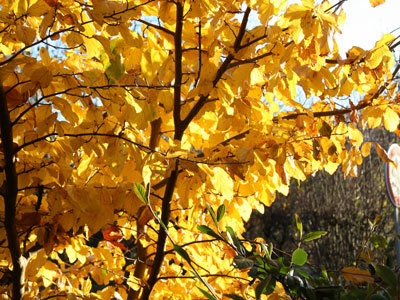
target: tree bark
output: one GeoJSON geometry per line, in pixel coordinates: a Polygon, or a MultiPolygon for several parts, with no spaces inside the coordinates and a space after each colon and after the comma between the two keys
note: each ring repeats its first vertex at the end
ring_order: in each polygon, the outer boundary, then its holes
{"type": "Polygon", "coordinates": [[[18,190],[18,178],[16,173],[15,160],[15,152],[13,142],[13,137],[12,124],[10,120],[10,116],[7,105],[6,93],[0,84],[0,123],[2,151],[3,151],[5,164],[4,169],[6,178],[2,188],[2,195],[4,200],[5,210],[5,218],[4,222],[7,236],[8,246],[11,255],[13,267],[12,276],[12,300],[19,300],[23,298],[24,294],[24,263],[26,260],[21,254],[20,243],[18,237],[16,225],[16,202],[18,190]]]}

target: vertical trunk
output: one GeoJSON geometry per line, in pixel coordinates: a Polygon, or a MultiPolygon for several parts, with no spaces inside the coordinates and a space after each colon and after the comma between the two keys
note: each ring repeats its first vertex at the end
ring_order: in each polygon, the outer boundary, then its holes
{"type": "MultiPolygon", "coordinates": [[[[164,260],[165,252],[165,248],[167,237],[167,232],[160,227],[159,233],[157,241],[157,249],[153,264],[151,268],[151,272],[147,281],[147,284],[142,293],[141,300],[148,300],[153,289],[158,279],[158,277],[162,264],[164,260]]],[[[176,182],[178,175],[178,161],[176,161],[176,167],[174,171],[172,171],[167,183],[166,189],[162,203],[162,212],[161,219],[166,226],[169,222],[170,216],[170,207],[176,182]]]]}
{"type": "MultiPolygon", "coordinates": [[[[175,130],[174,138],[177,140],[181,140],[184,132],[187,127],[182,122],[180,114],[181,112],[181,95],[182,73],[182,40],[183,18],[183,6],[181,2],[177,1],[176,4],[176,16],[175,39],[175,71],[174,94],[174,109],[173,114],[175,130]]],[[[148,300],[153,289],[157,281],[164,258],[165,254],[165,248],[167,237],[167,233],[160,226],[160,229],[157,241],[157,248],[156,253],[149,277],[146,285],[141,296],[141,300],[148,300]]],[[[178,168],[178,160],[176,160],[175,168],[168,179],[166,188],[162,202],[161,220],[167,227],[170,219],[170,208],[177,179],[179,173],[178,168]]]]}
{"type": "Polygon", "coordinates": [[[12,126],[7,105],[6,95],[1,84],[0,87],[0,120],[1,140],[4,156],[5,165],[4,168],[6,179],[3,188],[3,194],[5,209],[5,220],[4,222],[7,235],[8,246],[12,259],[13,268],[12,277],[12,299],[17,300],[22,299],[24,295],[24,263],[24,257],[22,257],[16,226],[16,203],[18,188],[18,178],[16,172],[13,144],[13,137],[12,126]]]}

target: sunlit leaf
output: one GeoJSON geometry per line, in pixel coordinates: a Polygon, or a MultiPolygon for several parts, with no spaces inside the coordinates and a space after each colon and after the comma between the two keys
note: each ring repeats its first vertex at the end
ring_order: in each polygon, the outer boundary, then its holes
{"type": "Polygon", "coordinates": [[[148,204],[148,200],[145,188],[139,183],[134,183],[134,190],[136,194],[139,198],[141,200],[146,204],[148,204]]]}
{"type": "Polygon", "coordinates": [[[370,0],[370,3],[372,7],[375,7],[379,5],[384,4],[386,0],[370,0]]]}

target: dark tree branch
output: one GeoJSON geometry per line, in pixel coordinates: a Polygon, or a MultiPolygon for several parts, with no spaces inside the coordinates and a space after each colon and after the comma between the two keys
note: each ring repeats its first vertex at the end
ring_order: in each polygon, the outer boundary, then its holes
{"type": "Polygon", "coordinates": [[[183,7],[181,3],[176,3],[176,18],[175,41],[175,71],[174,94],[174,107],[173,114],[175,129],[175,139],[181,140],[184,131],[187,127],[182,126],[181,115],[181,98],[182,72],[182,40],[183,18],[183,7]]]}
{"type": "Polygon", "coordinates": [[[228,68],[232,68],[241,65],[251,63],[255,63],[259,60],[265,57],[267,57],[273,54],[272,52],[268,52],[263,54],[262,54],[258,56],[251,58],[238,61],[231,63],[228,67],[228,68]]]}
{"type": "MultiPolygon", "coordinates": [[[[158,279],[158,277],[165,255],[165,248],[167,237],[167,232],[164,230],[159,230],[159,235],[158,235],[156,255],[155,256],[150,275],[147,281],[147,284],[142,293],[141,300],[148,300],[153,289],[158,279]]],[[[162,203],[161,219],[164,224],[168,224],[170,217],[170,207],[173,194],[179,171],[178,168],[178,160],[175,160],[175,168],[172,172],[168,180],[162,203]]]]}
{"type": "Polygon", "coordinates": [[[18,177],[16,173],[15,159],[15,152],[13,148],[13,130],[7,105],[7,100],[2,85],[0,85],[0,120],[1,140],[3,148],[4,158],[5,164],[4,169],[6,177],[5,184],[5,192],[4,196],[5,214],[4,224],[6,231],[8,243],[8,247],[12,260],[13,267],[12,276],[12,300],[19,300],[23,298],[24,294],[24,272],[26,265],[21,254],[20,243],[18,236],[16,225],[16,202],[18,190],[18,177]]]}
{"type": "MultiPolygon", "coordinates": [[[[70,134],[66,133],[62,135],[68,137],[80,137],[91,136],[89,137],[98,136],[103,137],[118,138],[123,140],[138,147],[139,149],[147,151],[145,152],[147,153],[151,153],[155,152],[155,150],[151,148],[141,144],[135,142],[123,136],[119,135],[103,133],[91,132],[93,133],[86,133],[70,134]]],[[[30,145],[32,145],[36,143],[41,141],[45,141],[48,138],[52,137],[59,136],[58,133],[51,133],[46,135],[30,141],[25,143],[20,146],[16,148],[15,153],[19,152],[22,149],[30,145]]]]}
{"type": "Polygon", "coordinates": [[[174,32],[171,31],[166,28],[149,22],[141,19],[138,19],[137,22],[140,22],[150,27],[152,27],[156,29],[160,30],[170,35],[174,36],[174,32]]]}
{"type": "MultiPolygon", "coordinates": [[[[249,282],[251,282],[251,280],[246,278],[235,276],[230,275],[226,274],[206,274],[204,275],[200,275],[203,277],[209,277],[207,278],[214,277],[218,277],[218,278],[222,277],[234,279],[239,281],[241,280],[249,282]]],[[[165,279],[195,279],[198,277],[194,276],[163,276],[158,278],[160,279],[158,280],[165,279]]]]}
{"type": "Polygon", "coordinates": [[[195,80],[194,86],[197,87],[198,83],[199,79],[200,80],[202,64],[202,52],[201,35],[201,19],[199,22],[199,34],[198,39],[199,49],[198,47],[199,55],[199,66],[197,78],[195,80]]]}
{"type": "MultiPolygon", "coordinates": [[[[183,126],[180,115],[181,111],[181,95],[182,73],[182,41],[183,15],[183,7],[182,3],[176,1],[176,14],[175,39],[175,71],[174,94],[174,107],[173,114],[175,129],[174,138],[177,140],[181,140],[186,127],[183,126]]],[[[157,282],[164,259],[165,255],[165,248],[168,232],[160,229],[158,235],[156,251],[154,261],[152,265],[150,274],[141,296],[141,300],[148,300],[154,287],[157,282]]],[[[176,183],[179,172],[178,167],[179,162],[176,158],[175,163],[175,168],[171,173],[168,179],[162,202],[161,217],[161,221],[165,224],[169,224],[171,209],[171,204],[176,183]]]]}
{"type": "MultiPolygon", "coordinates": [[[[183,132],[198,113],[207,101],[209,95],[201,95],[200,99],[196,103],[182,122],[183,132]]],[[[236,54],[241,48],[241,43],[245,33],[247,24],[251,9],[248,7],[245,12],[243,18],[242,23],[237,36],[234,43],[234,50],[236,54]]],[[[230,53],[226,58],[218,70],[216,76],[213,81],[213,87],[216,87],[217,84],[222,77],[225,72],[229,69],[231,63],[234,58],[234,54],[230,53]]]]}

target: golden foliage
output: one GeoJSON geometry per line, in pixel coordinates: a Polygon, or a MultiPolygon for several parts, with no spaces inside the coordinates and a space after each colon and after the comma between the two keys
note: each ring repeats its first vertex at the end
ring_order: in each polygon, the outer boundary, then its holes
{"type": "MultiPolygon", "coordinates": [[[[346,176],[357,174],[357,167],[370,152],[374,141],[364,140],[362,128],[382,127],[398,134],[400,108],[393,79],[396,72],[392,46],[395,36],[385,34],[370,51],[355,47],[348,51],[346,60],[341,58],[334,38],[344,19],[344,12],[334,10],[327,0],[316,6],[312,0],[290,5],[285,1],[231,1],[197,0],[193,1],[139,0],[119,1],[21,0],[0,2],[0,76],[2,91],[0,117],[9,116],[13,135],[8,139],[3,127],[0,155],[0,175],[1,195],[16,208],[14,227],[19,236],[13,240],[2,239],[11,228],[0,227],[2,245],[16,244],[26,262],[25,282],[26,297],[54,297],[58,294],[73,299],[141,298],[195,299],[203,295],[194,287],[201,282],[190,277],[188,261],[176,254],[173,240],[188,253],[196,269],[214,288],[219,298],[225,293],[240,291],[244,298],[255,294],[247,284],[249,275],[232,267],[234,251],[218,241],[211,241],[196,228],[200,223],[216,229],[213,220],[204,212],[208,204],[215,208],[225,204],[227,214],[219,224],[221,231],[230,226],[240,238],[252,209],[262,210],[274,201],[276,192],[288,194],[291,179],[303,180],[322,169],[332,174],[340,165],[346,176]],[[135,192],[135,182],[148,186],[149,206],[135,192]],[[15,166],[18,186],[10,187],[12,174],[5,171],[7,166],[15,166]],[[150,206],[167,226],[169,239],[150,210],[150,206]],[[358,103],[352,103],[353,91],[364,96],[358,103]],[[13,200],[3,191],[14,188],[16,196],[13,200]],[[12,148],[14,159],[6,155],[12,148]]],[[[0,250],[0,266],[10,271],[19,258],[3,246],[0,250]]],[[[282,286],[277,285],[276,291],[265,299],[285,298],[282,286]]],[[[1,203],[0,212],[1,224],[11,210],[1,203]]],[[[384,150],[376,143],[377,151],[384,161],[391,161],[384,150]]],[[[10,295],[11,291],[7,286],[3,294],[10,295]]],[[[385,1],[371,1],[373,6],[385,1]]]]}

